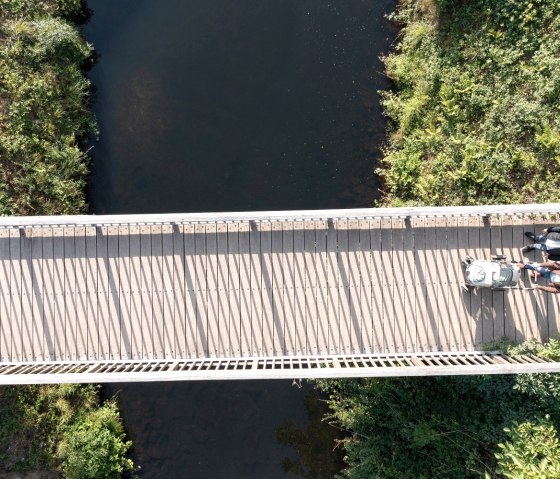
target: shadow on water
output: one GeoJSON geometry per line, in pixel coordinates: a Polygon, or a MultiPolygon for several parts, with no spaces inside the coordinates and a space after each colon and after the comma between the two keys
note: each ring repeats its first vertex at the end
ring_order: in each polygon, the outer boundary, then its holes
{"type": "Polygon", "coordinates": [[[280,444],[284,444],[293,448],[297,451],[297,458],[286,457],[281,465],[285,473],[292,473],[305,479],[332,479],[344,467],[342,441],[346,436],[344,432],[332,426],[328,426],[324,419],[328,411],[328,407],[319,394],[318,390],[310,390],[305,397],[305,407],[308,421],[305,426],[298,426],[292,419],[275,430],[276,439],[280,444]]]}
{"type": "MultiPolygon", "coordinates": [[[[385,137],[385,124],[376,91],[390,87],[378,57],[387,52],[397,33],[383,16],[395,8],[396,0],[355,0],[348,2],[317,0],[160,0],[88,0],[93,14],[84,29],[85,38],[95,46],[98,58],[89,75],[95,86],[94,110],[100,126],[100,140],[92,143],[93,168],[89,189],[91,208],[95,214],[269,210],[358,207],[372,205],[379,186],[373,172],[385,137]]],[[[237,381],[106,385],[105,395],[116,394],[134,447],[134,460],[142,467],[141,478],[295,478],[299,463],[309,475],[317,439],[307,417],[305,399],[309,386],[299,389],[284,381],[237,381]],[[281,436],[285,444],[276,443],[274,430],[293,434],[281,436]],[[291,473],[281,470],[285,457],[291,465],[291,473]],[[288,444],[298,446],[300,461],[288,444]],[[310,442],[308,449],[296,436],[310,442]]]]}

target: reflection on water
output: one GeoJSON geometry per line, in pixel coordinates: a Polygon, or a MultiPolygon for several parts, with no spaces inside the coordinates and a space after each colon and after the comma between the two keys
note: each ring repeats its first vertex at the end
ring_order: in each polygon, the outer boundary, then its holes
{"type": "Polygon", "coordinates": [[[311,390],[305,396],[305,407],[308,420],[305,426],[300,426],[292,419],[275,430],[277,442],[291,446],[299,453],[296,459],[286,457],[283,462],[283,470],[288,473],[292,473],[305,479],[333,479],[344,466],[342,442],[346,436],[344,432],[333,426],[329,427],[325,419],[328,409],[326,402],[320,397],[317,390],[311,390]]]}
{"type": "Polygon", "coordinates": [[[373,171],[386,130],[375,91],[388,87],[378,56],[388,48],[390,32],[384,16],[395,0],[336,2],[320,0],[163,0],[120,0],[116,2],[89,0],[94,14],[85,32],[100,56],[91,76],[98,92],[96,113],[101,127],[101,141],[95,145],[91,197],[95,213],[300,209],[370,206],[378,190],[373,171]]]}
{"type": "MultiPolygon", "coordinates": [[[[385,134],[385,124],[375,91],[389,87],[377,57],[386,52],[395,33],[383,16],[395,7],[396,0],[115,0],[87,0],[94,13],[84,32],[89,42],[94,43],[99,59],[90,76],[96,88],[95,110],[100,126],[100,141],[93,144],[94,167],[89,191],[93,213],[128,213],[265,210],[360,207],[371,205],[378,191],[373,172],[385,134]]],[[[142,468],[141,477],[174,479],[233,478],[291,478],[298,463],[308,471],[320,439],[297,458],[290,447],[276,443],[274,431],[290,421],[305,432],[307,417],[304,402],[307,387],[296,389],[288,381],[233,381],[108,385],[105,389],[107,396],[117,393],[127,428],[135,446],[134,459],[142,468]],[[292,473],[281,470],[286,456],[290,461],[292,473]]],[[[309,427],[305,441],[315,441],[309,427]]],[[[295,425],[282,429],[297,435],[295,425]]],[[[297,445],[286,435],[283,442],[297,445]]]]}

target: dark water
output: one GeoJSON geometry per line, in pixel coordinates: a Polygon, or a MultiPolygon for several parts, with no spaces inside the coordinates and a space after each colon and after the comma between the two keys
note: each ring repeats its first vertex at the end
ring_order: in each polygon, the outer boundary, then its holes
{"type": "MultiPolygon", "coordinates": [[[[383,16],[395,7],[395,0],[93,0],[87,1],[95,13],[84,30],[87,40],[93,43],[100,57],[90,76],[96,87],[95,110],[100,126],[100,141],[93,144],[94,167],[89,191],[93,213],[131,213],[303,209],[371,206],[379,188],[373,172],[386,132],[376,91],[388,88],[378,57],[387,51],[396,33],[383,16]]],[[[135,445],[135,459],[142,467],[142,478],[286,478],[295,476],[282,472],[281,461],[293,451],[275,442],[274,430],[289,420],[305,424],[304,391],[285,381],[110,385],[105,389],[107,396],[117,392],[128,431],[135,445]]]]}

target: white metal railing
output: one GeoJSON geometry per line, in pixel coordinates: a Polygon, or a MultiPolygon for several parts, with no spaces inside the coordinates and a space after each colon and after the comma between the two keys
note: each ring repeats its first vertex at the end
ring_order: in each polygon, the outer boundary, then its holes
{"type": "Polygon", "coordinates": [[[198,223],[219,222],[248,222],[322,220],[341,219],[369,219],[392,218],[433,217],[458,216],[522,215],[541,214],[560,214],[560,203],[547,204],[498,205],[442,207],[375,208],[319,210],[271,211],[207,213],[119,215],[36,216],[28,216],[0,217],[0,227],[13,227],[94,226],[125,225],[198,223]]]}
{"type": "Polygon", "coordinates": [[[205,359],[92,361],[74,362],[69,361],[5,363],[0,363],[0,384],[23,384],[113,382],[246,379],[282,379],[413,376],[501,374],[560,372],[560,362],[549,361],[533,356],[507,356],[500,353],[468,352],[462,353],[418,353],[375,355],[368,354],[356,355],[294,356],[246,358],[209,358],[205,359]]]}

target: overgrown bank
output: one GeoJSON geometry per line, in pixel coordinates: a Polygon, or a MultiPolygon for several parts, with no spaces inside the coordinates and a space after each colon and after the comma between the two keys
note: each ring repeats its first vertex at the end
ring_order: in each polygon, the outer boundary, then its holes
{"type": "MultiPolygon", "coordinates": [[[[329,396],[330,419],[351,433],[344,444],[347,466],[342,476],[354,479],[401,479],[438,478],[469,479],[473,478],[560,479],[560,375],[546,374],[521,375],[442,377],[374,378],[355,380],[340,380],[318,381],[317,386],[329,396]]],[[[529,342],[521,346],[507,348],[510,354],[536,353],[544,357],[560,360],[560,341],[553,340],[544,347],[529,342]]]]}
{"type": "Polygon", "coordinates": [[[79,0],[0,0],[0,214],[7,215],[71,214],[85,211],[85,184],[88,171],[86,155],[79,149],[79,141],[95,130],[95,122],[89,110],[88,102],[90,85],[81,70],[91,57],[92,49],[82,38],[79,31],[69,19],[80,15],[82,8],[79,0]]]}
{"type": "MultiPolygon", "coordinates": [[[[80,141],[97,130],[88,106],[90,85],[83,73],[83,68],[91,58],[92,48],[83,40],[74,22],[85,12],[80,0],[0,0],[0,214],[37,215],[84,213],[85,209],[85,184],[88,171],[87,158],[80,148],[80,141]]],[[[0,387],[0,477],[34,472],[42,478],[99,479],[120,477],[122,473],[132,469],[132,463],[124,457],[131,445],[125,439],[122,423],[114,403],[99,404],[99,389],[92,386],[65,385],[61,386],[0,387]]]]}
{"type": "MultiPolygon", "coordinates": [[[[395,91],[383,94],[383,104],[391,125],[390,136],[380,173],[385,182],[385,205],[452,205],[557,202],[560,198],[560,3],[556,0],[402,0],[393,18],[403,26],[399,48],[385,59],[388,74],[395,82],[395,91]]],[[[404,378],[322,381],[317,385],[330,396],[331,418],[351,433],[345,444],[347,467],[343,472],[344,477],[359,479],[479,478],[546,479],[560,478],[560,375],[543,375],[404,378]]],[[[560,342],[553,340],[545,348],[529,342],[511,353],[533,349],[560,361],[560,342]]]]}
{"type": "Polygon", "coordinates": [[[451,205],[545,202],[557,201],[560,197],[560,5],[557,0],[402,0],[394,19],[404,25],[399,49],[385,59],[387,73],[395,81],[396,91],[384,95],[384,108],[393,126],[381,173],[386,185],[386,200],[392,204],[451,205]]]}

